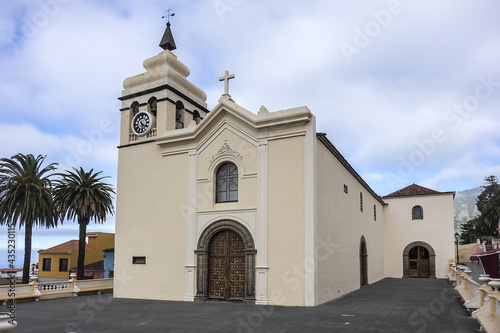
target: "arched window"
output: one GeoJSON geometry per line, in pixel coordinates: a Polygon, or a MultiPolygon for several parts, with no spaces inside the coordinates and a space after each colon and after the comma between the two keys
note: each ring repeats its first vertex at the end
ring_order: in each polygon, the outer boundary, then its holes
{"type": "Polygon", "coordinates": [[[361,191],[360,194],[360,211],[363,212],[363,196],[361,191]]]}
{"type": "Polygon", "coordinates": [[[216,203],[231,202],[238,202],[238,170],[235,164],[230,162],[226,162],[221,165],[218,169],[216,175],[216,203]]]}
{"type": "Polygon", "coordinates": [[[149,99],[148,104],[148,111],[156,117],[157,115],[157,99],[154,97],[153,97],[149,99]]]}
{"type": "Polygon", "coordinates": [[[176,104],[176,114],[175,125],[175,129],[180,129],[184,128],[184,117],[185,109],[183,104],[181,101],[177,101],[176,104]]]}
{"type": "Polygon", "coordinates": [[[423,208],[421,206],[417,205],[412,208],[412,220],[422,220],[423,218],[423,208]]]}
{"type": "Polygon", "coordinates": [[[130,108],[130,109],[132,112],[132,117],[139,112],[139,103],[137,102],[133,102],[130,108]]]}
{"type": "Polygon", "coordinates": [[[196,109],[194,112],[193,110],[193,120],[195,120],[196,124],[199,124],[201,122],[201,118],[199,113],[196,109]]]}

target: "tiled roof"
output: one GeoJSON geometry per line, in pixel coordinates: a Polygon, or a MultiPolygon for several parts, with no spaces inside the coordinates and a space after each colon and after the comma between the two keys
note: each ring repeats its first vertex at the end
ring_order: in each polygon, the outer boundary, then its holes
{"type": "MultiPolygon", "coordinates": [[[[69,253],[74,250],[78,250],[79,246],[78,245],[79,241],[77,240],[71,240],[64,243],[55,246],[45,250],[39,250],[38,253],[69,253]]],[[[88,244],[85,245],[85,250],[88,251],[92,251],[92,248],[88,246],[88,244]]]]}
{"type": "MultiPolygon", "coordinates": [[[[104,269],[104,260],[100,260],[100,261],[95,262],[85,265],[84,268],[85,271],[103,271],[104,269]]],[[[74,267],[70,269],[72,270],[76,270],[77,268],[78,267],[74,267]]]]}
{"type": "Polygon", "coordinates": [[[21,268],[16,268],[12,269],[8,268],[2,268],[1,270],[0,268],[0,272],[16,272],[23,271],[23,269],[21,268]]]}
{"type": "Polygon", "coordinates": [[[430,195],[455,194],[455,192],[441,192],[430,189],[416,184],[413,184],[394,192],[382,197],[383,198],[407,197],[411,196],[430,195]]]}

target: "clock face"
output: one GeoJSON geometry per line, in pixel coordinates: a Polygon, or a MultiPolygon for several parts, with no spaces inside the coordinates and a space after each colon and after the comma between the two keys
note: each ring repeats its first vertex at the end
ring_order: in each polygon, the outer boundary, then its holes
{"type": "Polygon", "coordinates": [[[144,135],[151,129],[152,123],[152,119],[149,113],[143,111],[138,113],[133,117],[132,122],[132,130],[136,135],[140,136],[144,135]]]}

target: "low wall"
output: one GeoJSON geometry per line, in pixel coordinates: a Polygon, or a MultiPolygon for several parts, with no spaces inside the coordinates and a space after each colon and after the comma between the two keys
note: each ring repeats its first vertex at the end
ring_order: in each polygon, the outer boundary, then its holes
{"type": "MultiPolygon", "coordinates": [[[[490,333],[499,332],[500,324],[500,298],[499,285],[494,290],[486,277],[486,281],[479,283],[473,280],[470,276],[470,270],[465,266],[459,266],[456,268],[450,265],[450,271],[448,275],[450,281],[456,282],[456,289],[464,302],[464,306],[472,312],[472,317],[478,320],[485,332],[490,333]]],[[[494,279],[500,281],[500,279],[494,279]]]]}
{"type": "Polygon", "coordinates": [[[459,253],[459,262],[462,263],[471,262],[470,260],[470,256],[477,253],[477,244],[475,243],[471,243],[473,244],[459,245],[458,249],[459,253]]]}
{"type": "Polygon", "coordinates": [[[71,279],[63,281],[43,283],[31,282],[29,284],[9,285],[0,286],[0,300],[4,305],[9,300],[13,299],[18,300],[34,300],[64,297],[76,296],[80,293],[91,293],[112,292],[114,280],[110,279],[80,280],[75,280],[71,279]]]}

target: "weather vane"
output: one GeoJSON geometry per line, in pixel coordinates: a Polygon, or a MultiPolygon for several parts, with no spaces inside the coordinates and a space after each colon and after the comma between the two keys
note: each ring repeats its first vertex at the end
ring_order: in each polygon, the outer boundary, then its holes
{"type": "MultiPolygon", "coordinates": [[[[169,8],[168,7],[167,14],[167,20],[166,28],[159,46],[165,50],[167,50],[167,49],[171,51],[175,49],[176,49],[176,47],[174,39],[171,30],[170,26],[170,22],[169,20],[171,16],[175,16],[175,13],[171,13],[173,9],[169,8]]],[[[162,16],[162,19],[166,17],[162,16]]]]}
{"type": "MultiPolygon", "coordinates": [[[[167,13],[167,19],[169,24],[169,20],[171,16],[175,16],[175,13],[172,13],[171,15],[172,9],[168,8],[167,13]]],[[[162,16],[162,19],[166,17],[164,16],[162,16]]]]}

